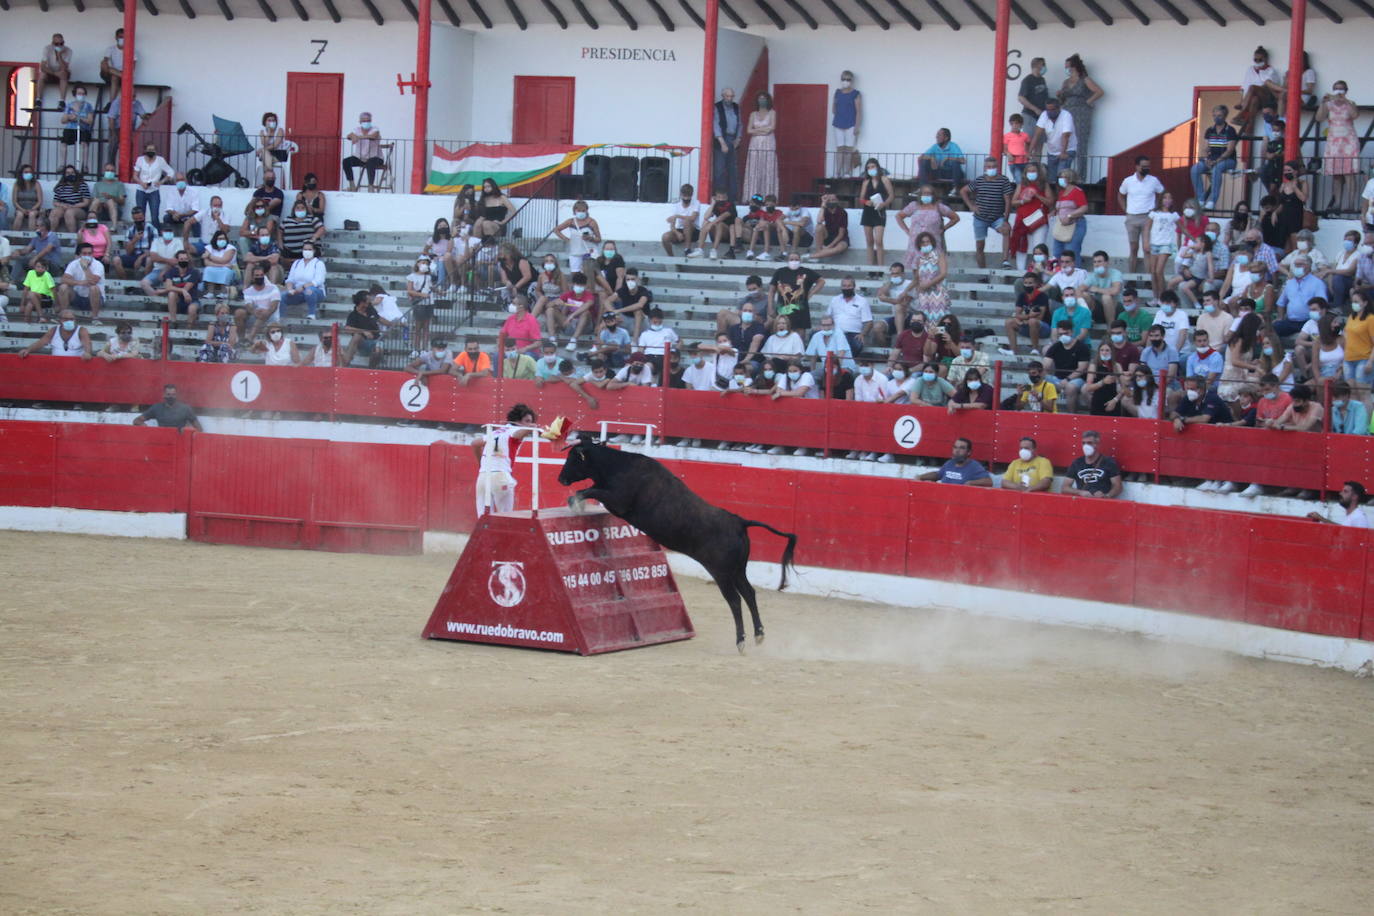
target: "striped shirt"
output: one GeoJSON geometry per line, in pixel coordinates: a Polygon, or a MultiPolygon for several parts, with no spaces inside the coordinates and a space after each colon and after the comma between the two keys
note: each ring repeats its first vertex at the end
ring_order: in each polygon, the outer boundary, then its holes
{"type": "Polygon", "coordinates": [[[91,198],[89,186],[85,181],[70,182],[60,181],[54,186],[53,195],[55,201],[67,205],[72,205],[91,198]]]}
{"type": "Polygon", "coordinates": [[[972,182],[975,216],[983,222],[993,222],[1004,217],[1006,213],[1006,196],[1013,192],[1014,187],[1007,177],[1000,175],[990,178],[985,175],[980,176],[972,182]]]}
{"type": "Polygon", "coordinates": [[[299,219],[292,216],[281,218],[280,225],[283,242],[283,247],[287,252],[298,253],[302,246],[323,224],[319,217],[313,216],[299,219]]]}

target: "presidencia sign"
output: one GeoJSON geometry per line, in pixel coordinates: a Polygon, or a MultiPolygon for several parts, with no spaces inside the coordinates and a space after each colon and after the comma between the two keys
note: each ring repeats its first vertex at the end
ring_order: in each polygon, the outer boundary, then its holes
{"type": "Polygon", "coordinates": [[[585,59],[623,61],[676,62],[675,50],[660,48],[602,47],[582,46],[581,51],[581,58],[585,59]]]}

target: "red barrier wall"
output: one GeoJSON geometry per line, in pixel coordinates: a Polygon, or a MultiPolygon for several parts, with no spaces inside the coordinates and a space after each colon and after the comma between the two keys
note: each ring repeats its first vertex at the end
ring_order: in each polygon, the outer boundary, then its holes
{"type": "MultiPolygon", "coordinates": [[[[744,516],[799,534],[798,564],[912,576],[912,602],[921,601],[919,577],[1175,611],[1334,636],[1374,639],[1374,534],[1297,519],[949,486],[911,480],[669,461],[664,463],[702,497],[744,516]]],[[[472,530],[476,463],[470,447],[443,442],[421,446],[222,436],[127,426],[0,422],[0,504],[187,513],[190,536],[201,540],[269,546],[384,552],[418,552],[426,529],[472,530]]],[[[777,561],[784,542],[767,531],[753,530],[754,559],[777,561]]],[[[543,505],[559,504],[568,490],[556,485],[557,466],[542,469],[543,505]]],[[[522,501],[528,506],[529,486],[521,486],[522,501]]]]}

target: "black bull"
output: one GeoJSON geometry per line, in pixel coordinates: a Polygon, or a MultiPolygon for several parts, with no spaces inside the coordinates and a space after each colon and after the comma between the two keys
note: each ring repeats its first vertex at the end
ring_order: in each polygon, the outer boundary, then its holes
{"type": "Polygon", "coordinates": [[[740,599],[749,605],[757,643],[763,640],[764,632],[757,607],[755,591],[747,579],[746,569],[750,551],[749,527],[761,527],[789,541],[782,555],[782,573],[779,591],[786,588],[788,567],[792,565],[798,535],[781,532],[762,522],[748,520],[704,501],[659,462],[646,456],[622,451],[584,440],[571,448],[557,482],[567,487],[589,478],[593,485],[570,496],[569,507],[580,510],[585,500],[594,499],[614,515],[630,523],[665,548],[683,553],[699,562],[713,578],[734,614],[738,648],[743,653],[745,637],[740,599]]]}

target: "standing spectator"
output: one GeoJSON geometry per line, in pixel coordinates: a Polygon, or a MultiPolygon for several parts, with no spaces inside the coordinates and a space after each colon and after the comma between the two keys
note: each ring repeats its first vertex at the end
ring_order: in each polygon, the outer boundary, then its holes
{"type": "Polygon", "coordinates": [[[1030,159],[1030,135],[1024,132],[1024,118],[1019,114],[1013,113],[1009,118],[1009,131],[1003,135],[1004,148],[1009,162],[1012,181],[1019,184],[1030,159]]]}
{"type": "Polygon", "coordinates": [[[263,173],[273,170],[275,166],[287,160],[288,152],[284,128],[280,126],[277,114],[273,112],[265,112],[262,117],[256,152],[263,173]]]}
{"type": "Polygon", "coordinates": [[[1002,268],[1010,268],[1008,241],[1009,231],[1007,223],[1011,210],[1011,199],[1015,186],[1002,174],[999,160],[990,157],[985,161],[983,174],[961,188],[960,194],[966,206],[973,212],[976,259],[979,268],[986,268],[984,253],[986,236],[989,230],[995,230],[1001,234],[1003,255],[1002,268]]]}
{"type": "Polygon", "coordinates": [[[769,318],[780,316],[788,319],[790,329],[801,331],[810,330],[811,320],[809,300],[812,295],[818,295],[826,282],[815,270],[803,267],[800,258],[790,254],[787,265],[775,271],[770,283],[768,305],[769,318]]]}
{"type": "Polygon", "coordinates": [[[376,173],[386,165],[381,156],[381,133],[373,124],[371,112],[362,112],[355,127],[345,137],[352,145],[352,155],[344,159],[342,164],[350,192],[357,192],[359,183],[355,180],[354,169],[361,168],[367,172],[368,191],[376,192],[376,173]]]}
{"type": "MultiPolygon", "coordinates": [[[[557,237],[567,242],[569,267],[572,272],[582,270],[586,259],[594,257],[598,247],[602,244],[602,235],[598,222],[589,216],[589,206],[585,200],[578,200],[573,204],[572,217],[555,226],[553,232],[557,237]]],[[[513,205],[506,207],[503,215],[496,215],[497,205],[493,204],[490,208],[493,218],[485,218],[487,223],[494,223],[503,228],[514,212],[513,205]]],[[[483,196],[483,213],[487,210],[488,187],[484,183],[483,196]]]]}
{"type": "Polygon", "coordinates": [[[529,313],[528,298],[522,294],[512,298],[512,312],[501,326],[500,335],[506,342],[508,346],[515,346],[521,353],[534,351],[541,339],[541,334],[538,320],[529,313]]]}
{"type": "Polygon", "coordinates": [[[1040,352],[1040,338],[1049,336],[1050,326],[1047,320],[1050,316],[1048,311],[1049,299],[1040,288],[1037,274],[1029,272],[1017,282],[1016,297],[1012,314],[1004,324],[1011,356],[1019,352],[1019,335],[1025,333],[1030,337],[1032,352],[1040,352]]]}
{"type": "Polygon", "coordinates": [[[1282,178],[1276,195],[1278,207],[1271,215],[1272,242],[1267,236],[1265,241],[1277,248],[1289,249],[1293,247],[1294,235],[1303,228],[1304,214],[1309,201],[1311,188],[1308,180],[1303,174],[1304,168],[1301,160],[1290,160],[1284,164],[1282,178]]]}
{"type": "Polygon", "coordinates": [[[33,166],[23,163],[17,171],[17,177],[11,189],[11,200],[14,210],[12,226],[13,230],[35,229],[40,219],[47,219],[43,215],[44,192],[36,177],[33,166]]]}
{"type": "Polygon", "coordinates": [[[232,363],[236,356],[238,341],[238,330],[231,318],[229,304],[222,302],[216,306],[214,320],[208,323],[204,342],[197,355],[197,362],[206,363],[232,363]]]}
{"type": "Polygon", "coordinates": [[[1305,517],[1311,520],[1323,523],[1335,524],[1345,527],[1366,529],[1370,527],[1369,519],[1361,507],[1366,495],[1366,489],[1360,482],[1352,480],[1345,482],[1338,498],[1338,507],[1344,510],[1344,514],[1337,513],[1337,521],[1332,521],[1314,510],[1305,517]]]}
{"type": "Polygon", "coordinates": [[[83,148],[82,162],[91,144],[95,115],[94,106],[88,101],[85,86],[78,85],[73,93],[73,99],[65,104],[60,121],[63,128],[62,141],[64,145],[69,147],[81,144],[83,148]]]}
{"type": "Polygon", "coordinates": [[[68,310],[74,307],[83,311],[89,311],[94,325],[101,325],[99,317],[103,300],[105,269],[103,264],[93,256],[93,249],[91,243],[79,243],[77,247],[77,257],[68,264],[59,282],[56,298],[58,309],[68,310]]]}
{"type": "Polygon", "coordinates": [[[719,101],[714,104],[713,133],[715,144],[713,151],[713,190],[731,200],[736,199],[739,193],[738,150],[741,132],[740,108],[735,99],[735,91],[728,87],[721,90],[719,101]]]}
{"type": "Polygon", "coordinates": [[[722,242],[728,242],[726,257],[732,259],[736,257],[736,247],[738,243],[740,227],[736,207],[731,196],[723,189],[718,187],[713,191],[713,199],[701,232],[702,239],[709,239],[711,246],[709,257],[715,260],[719,255],[719,249],[722,242]]]}
{"type": "Polygon", "coordinates": [[[883,173],[877,159],[871,158],[865,164],[866,177],[861,185],[860,196],[864,203],[861,215],[861,225],[864,230],[869,265],[880,265],[884,258],[884,237],[888,214],[894,195],[892,180],[883,173]]]}
{"type": "Polygon", "coordinates": [[[1238,133],[1226,120],[1228,109],[1226,105],[1217,105],[1212,110],[1213,125],[1206,129],[1200,139],[1198,158],[1189,171],[1196,199],[1201,202],[1202,210],[1214,210],[1220,196],[1222,179],[1225,174],[1235,170],[1238,133]],[[1204,183],[1203,178],[1210,174],[1210,182],[1204,183]]]}
{"type": "Polygon", "coordinates": [[[198,432],[202,432],[203,428],[189,405],[179,401],[177,395],[178,391],[177,386],[169,384],[164,386],[163,398],[161,402],[150,406],[133,420],[133,425],[140,426],[144,425],[150,420],[156,421],[159,428],[173,428],[179,431],[188,425],[198,432]]]}
{"type": "Polygon", "coordinates": [[[1061,109],[1059,100],[1052,96],[1047,99],[1045,109],[1037,119],[1033,145],[1038,154],[1043,153],[1049,181],[1057,181],[1061,169],[1072,167],[1077,157],[1078,141],[1073,114],[1061,109]]]}
{"type": "Polygon", "coordinates": [[[142,208],[155,229],[160,231],[162,215],[161,186],[177,174],[151,143],[146,143],[143,156],[136,159],[133,168],[133,175],[137,188],[135,196],[136,206],[142,208]]]}
{"type": "Polygon", "coordinates": [[[1008,242],[1008,251],[1016,255],[1016,266],[1018,270],[1031,268],[1033,260],[1028,254],[1031,249],[1041,247],[1048,233],[1050,211],[1054,204],[1054,198],[1039,164],[1030,162],[1022,175],[1020,183],[1013,195],[1012,205],[1015,209],[1014,222],[1008,242]]]}
{"type": "Polygon", "coordinates": [[[280,320],[280,289],[269,281],[262,266],[248,269],[249,280],[242,292],[245,305],[234,314],[239,339],[251,341],[256,337],[259,327],[265,327],[268,323],[280,320]],[[248,317],[252,317],[252,324],[247,323],[248,317]]]}
{"type": "Polygon", "coordinates": [[[1076,258],[1080,260],[1083,240],[1086,235],[1088,203],[1085,192],[1077,185],[1078,177],[1077,172],[1070,168],[1061,168],[1056,179],[1060,189],[1055,205],[1055,223],[1052,228],[1053,240],[1052,253],[1057,257],[1066,251],[1072,251],[1076,258]]]}
{"type": "Polygon", "coordinates": [[[406,292],[416,333],[415,348],[420,351],[426,348],[434,312],[434,297],[435,289],[431,261],[422,255],[416,262],[411,273],[406,276],[406,292]]]}
{"type": "Polygon", "coordinates": [[[1345,380],[1338,380],[1331,387],[1332,396],[1330,432],[1335,433],[1357,435],[1374,435],[1374,426],[1371,426],[1370,415],[1362,401],[1353,396],[1352,384],[1345,380]]]}
{"type": "Polygon", "coordinates": [[[1045,371],[1054,371],[1055,379],[1056,390],[1064,393],[1065,409],[1069,412],[1076,412],[1079,394],[1085,384],[1091,352],[1086,340],[1074,337],[1072,319],[1061,319],[1056,322],[1058,333],[1056,341],[1046,350],[1044,367],[1045,371]]]}
{"type": "Polygon", "coordinates": [[[1026,492],[1048,492],[1053,484],[1054,474],[1053,467],[1049,460],[1037,454],[1038,445],[1034,438],[1024,436],[1019,443],[1018,458],[1010,463],[1003,475],[1000,485],[1002,489],[1026,492]]]}
{"type": "Polygon", "coordinates": [[[924,184],[930,184],[941,181],[948,182],[954,187],[962,185],[964,181],[966,158],[958,144],[954,143],[949,129],[942,127],[937,130],[935,141],[918,159],[918,180],[924,184]]]}
{"type": "Polygon", "coordinates": [[[849,232],[848,213],[840,204],[833,192],[828,191],[822,195],[821,219],[816,233],[813,247],[809,255],[803,254],[803,258],[821,260],[841,254],[848,249],[850,241],[849,232]]]}
{"type": "Polygon", "coordinates": [[[60,99],[65,101],[71,77],[72,49],[66,45],[64,37],[61,33],[54,33],[51,42],[43,48],[40,64],[41,80],[43,84],[54,81],[58,83],[60,99]]]}
{"type": "Polygon", "coordinates": [[[76,167],[69,165],[63,168],[62,176],[53,188],[53,206],[48,218],[51,225],[64,227],[66,232],[72,233],[76,232],[78,225],[84,221],[87,209],[92,205],[91,189],[76,167]]]}
{"type": "Polygon", "coordinates": [[[948,313],[950,298],[945,282],[948,275],[948,261],[945,251],[937,246],[935,237],[930,232],[922,232],[917,237],[918,256],[913,266],[915,277],[915,301],[917,309],[925,313],[928,319],[937,322],[948,313]]]}
{"type": "Polygon", "coordinates": [[[1093,267],[1085,285],[1080,289],[1085,304],[1096,314],[1101,313],[1103,322],[1110,325],[1117,319],[1117,304],[1121,297],[1123,285],[1123,276],[1121,271],[1110,264],[1110,259],[1104,250],[1095,251],[1092,257],[1093,267]]]}
{"type": "Polygon", "coordinates": [[[832,299],[826,313],[843,334],[853,355],[862,354],[865,340],[873,324],[873,319],[868,299],[857,293],[856,282],[853,276],[845,276],[841,281],[840,293],[832,299]]]}
{"type": "Polygon", "coordinates": [[[1322,152],[1323,169],[1332,179],[1332,195],[1327,205],[1327,215],[1355,212],[1357,208],[1354,180],[1357,173],[1361,144],[1356,133],[1354,122],[1359,113],[1359,106],[1345,96],[1349,88],[1344,80],[1336,80],[1331,92],[1323,96],[1314,120],[1327,122],[1325,142],[1322,152]]]}
{"type": "Polygon", "coordinates": [[[172,227],[188,245],[192,241],[192,230],[197,226],[201,205],[199,189],[190,187],[184,173],[176,172],[173,187],[162,192],[161,196],[162,216],[159,224],[161,228],[172,227]]]}
{"type": "Polygon", "coordinates": [[[1034,124],[1045,109],[1050,94],[1044,77],[1046,70],[1046,60],[1040,56],[1031,60],[1027,76],[1022,80],[1017,99],[1023,106],[1022,115],[1027,123],[1034,124]]]}
{"type": "Polygon", "coordinates": [[[858,159],[858,142],[862,117],[862,102],[861,93],[853,87],[854,78],[851,71],[846,70],[841,73],[840,88],[834,91],[832,98],[832,131],[835,148],[835,167],[832,174],[839,176],[848,176],[855,170],[858,159]]]}
{"type": "Polygon", "coordinates": [[[1122,477],[1120,467],[1112,457],[1100,453],[1100,433],[1090,430],[1082,434],[1082,453],[1070,466],[1067,473],[1069,488],[1066,492],[1072,495],[1102,498],[1116,498],[1122,493],[1122,477]]]}
{"type": "Polygon", "coordinates": [[[1075,172],[1083,176],[1087,171],[1087,160],[1092,129],[1094,106],[1105,93],[1090,77],[1079,54],[1073,54],[1065,61],[1065,79],[1058,93],[1058,97],[1064,109],[1073,119],[1079,156],[1075,166],[1075,172]]]}
{"type": "Polygon", "coordinates": [[[289,214],[280,221],[280,236],[282,253],[289,259],[294,260],[303,256],[303,247],[308,242],[314,242],[317,249],[325,233],[325,228],[322,218],[311,213],[306,203],[298,197],[289,214]]]}
{"type": "Polygon", "coordinates": [[[1150,255],[1150,239],[1147,233],[1153,212],[1161,207],[1163,197],[1167,192],[1158,178],[1151,175],[1151,158],[1143,155],[1135,158],[1135,171],[1122,181],[1118,189],[1118,205],[1124,213],[1129,252],[1129,272],[1136,273],[1140,266],[1139,254],[1143,246],[1145,255],[1150,255]]]}
{"type": "Polygon", "coordinates": [[[685,256],[701,256],[702,250],[698,244],[694,247],[697,235],[699,211],[694,199],[693,185],[685,184],[681,187],[679,198],[666,220],[669,227],[660,239],[667,255],[674,256],[674,245],[679,244],[683,246],[685,256]]]}
{"type": "Polygon", "coordinates": [[[772,95],[761,91],[756,102],[756,110],[750,114],[747,131],[750,138],[747,154],[743,191],[745,197],[776,195],[778,190],[778,176],[775,132],[777,127],[777,113],[773,108],[772,95]]]}
{"type": "Polygon", "coordinates": [[[943,464],[938,470],[924,473],[919,476],[918,480],[965,485],[992,487],[992,477],[985,467],[971,457],[973,446],[971,440],[965,437],[959,437],[954,442],[951,459],[943,464]]]}
{"type": "MultiPolygon", "coordinates": [[[[115,43],[107,48],[100,62],[100,78],[110,85],[110,96],[116,96],[121,92],[123,75],[124,59],[124,28],[119,28],[114,32],[115,43]]],[[[136,52],[132,60],[137,64],[138,58],[136,52]]]]}
{"type": "Polygon", "coordinates": [[[319,304],[323,301],[326,295],[326,268],[322,259],[318,258],[315,244],[307,242],[301,249],[301,259],[292,264],[286,282],[286,294],[282,304],[289,305],[305,303],[307,308],[307,318],[314,320],[317,316],[319,304]]]}
{"type": "Polygon", "coordinates": [[[122,215],[126,197],[125,184],[117,179],[114,163],[106,163],[103,167],[100,180],[94,185],[94,200],[88,215],[97,216],[103,214],[112,229],[117,227],[122,215]]]}
{"type": "Polygon", "coordinates": [[[380,361],[381,353],[378,346],[381,330],[378,313],[372,303],[372,298],[368,290],[358,290],[352,297],[354,308],[350,311],[340,332],[349,336],[349,340],[340,360],[340,367],[349,367],[355,355],[359,353],[368,358],[368,368],[375,368],[380,361]]]}

